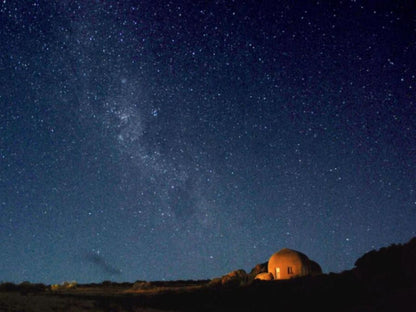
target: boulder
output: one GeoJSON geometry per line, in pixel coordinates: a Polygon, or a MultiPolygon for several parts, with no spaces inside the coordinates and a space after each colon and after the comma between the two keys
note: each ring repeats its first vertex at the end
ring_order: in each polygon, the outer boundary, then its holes
{"type": "Polygon", "coordinates": [[[248,280],[248,276],[246,272],[244,270],[240,269],[241,270],[236,270],[229,273],[225,275],[221,278],[221,283],[222,285],[233,286],[237,286],[245,284],[248,280]]]}
{"type": "Polygon", "coordinates": [[[249,280],[254,280],[257,275],[261,273],[267,273],[268,271],[268,262],[263,263],[259,264],[258,264],[252,269],[248,275],[249,275],[249,280]]]}
{"type": "Polygon", "coordinates": [[[258,280],[273,280],[274,278],[272,273],[268,272],[262,272],[264,273],[260,273],[255,276],[255,279],[258,280]]]}
{"type": "Polygon", "coordinates": [[[217,286],[221,285],[222,286],[231,287],[240,286],[245,284],[249,281],[248,275],[244,270],[240,269],[241,270],[236,270],[229,273],[221,277],[213,279],[209,284],[213,286],[217,286]]]}

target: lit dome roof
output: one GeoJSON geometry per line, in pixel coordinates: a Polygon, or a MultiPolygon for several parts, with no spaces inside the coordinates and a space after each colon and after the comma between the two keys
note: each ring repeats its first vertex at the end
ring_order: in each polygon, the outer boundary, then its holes
{"type": "Polygon", "coordinates": [[[275,279],[284,279],[298,276],[302,276],[311,274],[322,273],[320,266],[315,262],[311,260],[304,254],[298,251],[286,248],[285,248],[273,254],[270,258],[268,262],[268,272],[273,274],[275,279]]]}

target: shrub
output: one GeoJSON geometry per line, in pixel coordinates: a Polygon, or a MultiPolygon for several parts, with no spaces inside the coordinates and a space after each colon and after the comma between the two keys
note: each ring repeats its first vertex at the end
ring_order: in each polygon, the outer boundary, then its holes
{"type": "Polygon", "coordinates": [[[13,291],[17,291],[18,290],[18,286],[15,284],[8,282],[4,282],[6,283],[1,283],[0,286],[0,291],[9,292],[13,291]]]}

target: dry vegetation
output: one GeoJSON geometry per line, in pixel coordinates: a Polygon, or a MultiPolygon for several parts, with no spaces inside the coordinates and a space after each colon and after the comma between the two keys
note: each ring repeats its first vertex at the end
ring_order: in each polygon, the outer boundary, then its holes
{"type": "Polygon", "coordinates": [[[69,282],[58,285],[31,284],[27,282],[17,285],[10,283],[0,284],[0,311],[74,311],[137,311],[276,311],[301,311],[308,310],[333,311],[416,311],[416,237],[404,245],[394,245],[367,253],[357,261],[355,269],[337,274],[323,274],[319,276],[299,278],[281,281],[264,281],[254,280],[253,276],[264,269],[264,264],[256,266],[248,275],[242,270],[237,270],[217,279],[200,281],[184,281],[156,282],[138,281],[134,283],[114,283],[109,281],[98,284],[89,284],[81,285],[69,282]]]}

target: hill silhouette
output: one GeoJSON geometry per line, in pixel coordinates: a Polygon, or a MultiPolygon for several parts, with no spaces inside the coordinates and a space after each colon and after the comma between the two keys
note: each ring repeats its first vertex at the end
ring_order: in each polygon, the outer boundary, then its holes
{"type": "Polygon", "coordinates": [[[0,311],[169,311],[309,311],[416,311],[416,241],[416,237],[405,244],[396,244],[366,253],[356,261],[353,269],[339,273],[322,274],[317,276],[301,277],[287,280],[262,281],[253,279],[255,275],[262,272],[267,267],[265,263],[255,266],[249,274],[240,269],[213,280],[156,282],[138,281],[134,283],[114,283],[109,281],[98,284],[78,285],[74,283],[55,285],[32,284],[27,282],[17,285],[10,283],[0,284],[0,311]]]}

